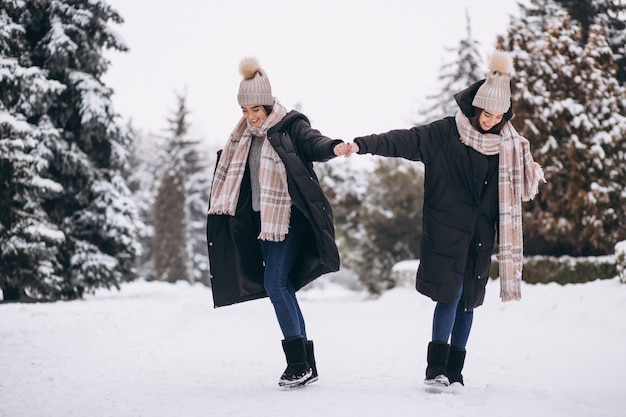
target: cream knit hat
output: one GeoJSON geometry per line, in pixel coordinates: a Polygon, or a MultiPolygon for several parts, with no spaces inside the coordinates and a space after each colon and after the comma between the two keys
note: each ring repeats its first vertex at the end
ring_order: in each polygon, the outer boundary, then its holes
{"type": "Polygon", "coordinates": [[[490,57],[489,72],[487,73],[485,82],[480,86],[473,100],[472,105],[485,110],[491,110],[503,113],[507,112],[511,105],[510,74],[512,64],[509,56],[503,51],[496,50],[490,57]]]}
{"type": "Polygon", "coordinates": [[[254,58],[244,58],[240,64],[240,73],[245,78],[241,81],[238,94],[238,99],[239,105],[274,105],[274,100],[271,91],[271,86],[268,78],[264,71],[260,67],[258,61],[254,58]]]}

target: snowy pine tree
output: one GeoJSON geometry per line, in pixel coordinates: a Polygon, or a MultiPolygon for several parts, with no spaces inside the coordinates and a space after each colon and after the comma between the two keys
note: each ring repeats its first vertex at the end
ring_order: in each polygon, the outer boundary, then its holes
{"type": "Polygon", "coordinates": [[[201,152],[196,145],[190,151],[189,158],[187,162],[187,189],[189,216],[188,231],[189,229],[192,270],[191,274],[194,281],[203,283],[205,285],[210,286],[210,275],[206,239],[206,226],[207,212],[210,195],[212,177],[212,173],[208,167],[215,162],[215,158],[209,157],[205,152],[201,152]]]}
{"type": "Polygon", "coordinates": [[[186,102],[186,96],[179,94],[177,98],[178,106],[174,117],[170,119],[170,132],[173,136],[184,160],[185,186],[187,202],[188,218],[187,231],[189,240],[188,245],[188,257],[191,262],[191,277],[193,281],[198,281],[210,286],[209,268],[206,243],[206,220],[211,184],[212,174],[209,170],[209,166],[216,161],[200,149],[200,142],[188,138],[189,128],[188,118],[189,112],[186,102]]]}
{"type": "Polygon", "coordinates": [[[471,28],[471,24],[469,15],[466,11],[467,29],[467,37],[461,40],[456,48],[446,48],[450,55],[450,61],[444,64],[440,68],[440,74],[438,77],[438,83],[441,89],[435,94],[427,96],[428,103],[425,109],[420,112],[417,123],[418,125],[428,123],[442,118],[448,116],[453,116],[459,110],[453,95],[481,79],[485,77],[481,62],[479,49],[480,43],[472,37],[471,28]]]}
{"type": "Polygon", "coordinates": [[[595,0],[596,18],[596,23],[602,26],[606,31],[606,39],[612,50],[617,67],[617,79],[621,85],[626,85],[626,2],[623,0],[595,0]]]}
{"type": "Polygon", "coordinates": [[[156,194],[158,162],[155,157],[158,153],[158,149],[155,143],[157,139],[151,135],[136,132],[129,124],[128,128],[135,139],[129,151],[129,165],[134,168],[127,173],[127,182],[138,211],[142,226],[138,237],[142,250],[137,262],[138,275],[147,280],[154,280],[153,263],[153,208],[156,194]]]}
{"type": "Polygon", "coordinates": [[[361,241],[366,238],[360,219],[360,210],[365,198],[368,176],[363,174],[362,170],[355,169],[349,161],[337,158],[322,164],[315,164],[315,170],[319,179],[321,187],[328,199],[332,208],[336,235],[335,237],[340,254],[342,268],[354,269],[362,255],[359,249],[361,241]]]}
{"type": "Polygon", "coordinates": [[[182,280],[191,281],[189,260],[188,256],[189,250],[189,239],[187,231],[188,218],[187,201],[185,186],[184,164],[180,154],[174,153],[163,171],[154,206],[154,221],[153,254],[154,272],[156,279],[171,282],[182,280]]]}
{"type": "Polygon", "coordinates": [[[592,24],[600,24],[604,28],[607,41],[612,50],[617,67],[617,72],[616,77],[622,86],[626,81],[626,2],[623,0],[556,0],[556,2],[562,5],[568,12],[572,18],[580,24],[582,29],[583,41],[586,43],[590,35],[592,24]]]}
{"type": "Polygon", "coordinates": [[[189,215],[186,185],[186,166],[184,151],[186,136],[188,128],[186,119],[188,112],[183,103],[179,106],[174,119],[169,119],[171,136],[167,138],[160,157],[160,171],[158,175],[158,187],[153,210],[153,262],[155,278],[163,281],[174,282],[180,280],[191,281],[191,268],[189,256],[190,250],[188,228],[189,215]]]}
{"type": "Polygon", "coordinates": [[[424,179],[423,165],[397,158],[380,158],[367,187],[366,196],[359,215],[367,239],[362,240],[360,250],[363,255],[358,262],[355,270],[365,285],[373,292],[379,292],[393,285],[391,270],[394,264],[402,260],[419,258],[421,237],[423,229],[423,215],[424,179]]]}
{"type": "Polygon", "coordinates": [[[200,142],[189,138],[188,110],[185,95],[177,95],[178,105],[173,117],[169,119],[169,136],[165,140],[158,165],[167,167],[158,175],[161,179],[154,205],[154,219],[153,254],[155,274],[158,279],[172,281],[182,279],[201,282],[210,286],[208,259],[206,245],[206,216],[209,198],[211,178],[208,167],[211,161],[199,147],[200,142]],[[171,252],[165,256],[164,251],[171,252]]]}
{"type": "Polygon", "coordinates": [[[108,21],[121,22],[121,17],[102,1],[91,0],[75,1],[43,0],[28,2],[3,0],[0,10],[0,133],[0,167],[3,190],[0,205],[0,284],[6,299],[23,299],[25,293],[36,299],[77,298],[85,291],[101,287],[114,287],[135,277],[134,265],[139,249],[136,238],[137,222],[136,209],[122,175],[126,161],[126,153],[131,137],[118,123],[110,99],[113,92],[100,81],[110,63],[101,55],[104,48],[126,50],[125,44],[107,27],[108,21]]]}
{"type": "Polygon", "coordinates": [[[365,175],[361,172],[353,171],[345,164],[329,163],[318,166],[321,172],[320,181],[333,209],[338,245],[341,254],[342,266],[355,272],[364,286],[372,293],[380,293],[393,285],[391,270],[394,264],[402,260],[418,258],[422,231],[423,181],[423,170],[419,164],[395,158],[377,158],[376,165],[370,175],[365,175]]]}
{"type": "Polygon", "coordinates": [[[529,253],[583,255],[612,253],[614,244],[626,236],[626,197],[623,193],[623,185],[626,181],[626,93],[616,79],[616,66],[602,26],[590,25],[588,39],[584,42],[582,28],[565,11],[556,9],[552,15],[542,15],[541,25],[527,24],[538,22],[534,15],[525,16],[514,22],[509,30],[507,43],[502,46],[512,51],[516,72],[516,86],[513,98],[515,117],[514,123],[531,142],[536,159],[543,165],[548,183],[542,186],[538,196],[526,206],[525,234],[529,253]],[[544,30],[535,32],[540,26],[544,30]]]}
{"type": "MultiPolygon", "coordinates": [[[[162,205],[168,191],[163,189],[163,180],[172,184],[176,175],[168,171],[173,165],[185,175],[180,180],[184,182],[185,207],[174,208],[185,212],[185,225],[179,222],[179,226],[187,229],[185,240],[187,265],[186,279],[210,286],[209,269],[206,244],[206,216],[211,183],[211,167],[215,161],[215,157],[209,157],[200,149],[200,142],[188,138],[189,122],[185,95],[177,95],[177,107],[168,121],[167,136],[149,134],[142,135],[132,153],[135,168],[129,177],[129,185],[131,189],[145,227],[141,236],[143,251],[139,261],[140,274],[147,279],[157,279],[155,268],[156,259],[154,254],[157,244],[154,240],[156,216],[162,216],[164,222],[170,221],[167,210],[172,209],[162,205]],[[160,214],[155,212],[157,204],[164,212],[160,214]]],[[[163,265],[158,264],[160,279],[175,281],[175,278],[163,278],[163,265]]],[[[167,225],[161,224],[157,233],[164,233],[167,225]]],[[[184,218],[179,214],[178,219],[184,218]]]]}
{"type": "Polygon", "coordinates": [[[61,288],[63,279],[54,269],[57,248],[66,238],[57,226],[51,223],[42,206],[43,199],[47,196],[59,194],[63,187],[57,182],[45,176],[50,151],[48,147],[57,139],[58,133],[46,115],[52,103],[65,88],[61,83],[49,79],[42,68],[21,66],[19,58],[25,46],[25,29],[14,19],[20,12],[15,5],[4,4],[0,12],[0,109],[0,218],[0,283],[4,300],[25,299],[25,290],[39,287],[41,282],[44,293],[46,285],[61,288]]]}

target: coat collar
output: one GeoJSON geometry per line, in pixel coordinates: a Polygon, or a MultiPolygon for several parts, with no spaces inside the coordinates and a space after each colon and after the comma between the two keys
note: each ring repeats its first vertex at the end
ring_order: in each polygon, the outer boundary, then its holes
{"type": "Polygon", "coordinates": [[[305,115],[294,110],[287,113],[278,123],[268,130],[268,137],[272,133],[278,131],[283,131],[286,126],[288,126],[296,120],[298,119],[302,119],[309,123],[309,119],[305,115]]]}

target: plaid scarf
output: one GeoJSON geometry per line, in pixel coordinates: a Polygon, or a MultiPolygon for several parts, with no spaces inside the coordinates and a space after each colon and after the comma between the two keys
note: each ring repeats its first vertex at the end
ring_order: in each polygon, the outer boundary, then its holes
{"type": "Polygon", "coordinates": [[[485,155],[492,155],[499,154],[499,255],[500,295],[502,301],[519,300],[521,296],[521,285],[523,258],[523,243],[521,202],[533,199],[538,192],[539,181],[546,182],[541,166],[533,160],[530,150],[530,145],[527,139],[518,134],[510,122],[506,123],[499,135],[495,134],[482,134],[473,127],[467,117],[460,110],[456,115],[455,119],[461,142],[468,146],[485,155]]]}
{"type": "Polygon", "coordinates": [[[211,193],[209,214],[226,214],[234,217],[240,192],[241,183],[245,170],[251,143],[253,136],[260,136],[264,138],[261,153],[259,179],[260,183],[261,221],[261,232],[258,238],[262,240],[275,241],[283,241],[288,232],[290,218],[291,200],[288,190],[286,171],[285,166],[267,138],[267,131],[286,116],[286,109],[276,100],[272,111],[260,127],[252,127],[244,117],[238,123],[225,146],[215,171],[211,193]]]}

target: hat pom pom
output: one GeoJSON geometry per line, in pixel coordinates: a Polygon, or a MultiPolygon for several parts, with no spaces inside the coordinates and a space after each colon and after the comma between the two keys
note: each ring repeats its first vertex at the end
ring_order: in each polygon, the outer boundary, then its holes
{"type": "Polygon", "coordinates": [[[501,50],[497,50],[492,53],[488,67],[490,72],[494,72],[498,73],[502,75],[506,75],[511,72],[512,64],[511,59],[508,54],[501,50]]]}
{"type": "Polygon", "coordinates": [[[246,58],[241,61],[239,68],[240,73],[244,78],[244,80],[249,80],[253,78],[256,74],[262,72],[261,68],[257,59],[252,57],[246,58]]]}

